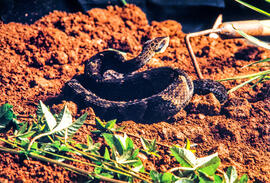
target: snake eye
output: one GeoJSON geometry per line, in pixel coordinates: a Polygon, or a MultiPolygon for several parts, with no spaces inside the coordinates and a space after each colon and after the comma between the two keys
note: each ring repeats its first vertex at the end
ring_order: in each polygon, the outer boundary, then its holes
{"type": "Polygon", "coordinates": [[[155,52],[159,53],[163,53],[167,47],[168,45],[168,41],[166,40],[162,40],[160,44],[158,44],[157,49],[156,47],[155,52]]]}
{"type": "Polygon", "coordinates": [[[165,41],[162,41],[158,46],[156,50],[154,51],[159,52],[160,52],[164,46],[165,45],[165,41]]]}

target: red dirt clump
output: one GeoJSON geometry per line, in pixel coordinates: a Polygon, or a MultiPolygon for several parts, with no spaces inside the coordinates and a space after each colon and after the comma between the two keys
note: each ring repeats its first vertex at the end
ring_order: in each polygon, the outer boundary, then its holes
{"type": "MultiPolygon", "coordinates": [[[[144,13],[137,7],[132,4],[122,8],[115,6],[110,6],[105,9],[91,9],[86,15],[81,13],[69,13],[56,11],[42,18],[30,26],[17,23],[0,24],[0,104],[7,102],[13,105],[15,113],[24,114],[34,114],[36,110],[36,105],[39,100],[44,101],[59,94],[66,81],[70,80],[74,75],[83,73],[83,62],[98,52],[108,48],[118,49],[129,52],[128,57],[136,56],[141,50],[144,41],[159,36],[170,36],[170,44],[166,51],[150,61],[144,69],[163,66],[177,67],[186,71],[195,80],[196,76],[184,40],[185,34],[181,31],[181,26],[178,22],[170,20],[159,22],[154,21],[149,25],[144,13]]],[[[125,131],[129,133],[151,139],[156,138],[158,142],[169,145],[176,144],[184,145],[185,138],[189,138],[192,143],[198,143],[196,149],[198,156],[202,156],[218,152],[224,166],[235,165],[240,175],[246,173],[253,181],[262,182],[270,182],[269,166],[270,162],[269,148],[270,96],[270,83],[264,83],[251,89],[246,86],[231,94],[229,102],[220,108],[215,109],[214,113],[210,115],[203,111],[197,112],[187,108],[180,117],[176,117],[174,123],[162,122],[151,124],[142,124],[131,121],[125,121],[117,124],[121,126],[126,126],[125,131]]],[[[266,67],[253,67],[241,69],[241,67],[254,61],[270,57],[270,51],[250,45],[241,39],[226,40],[203,37],[192,38],[192,46],[198,58],[204,77],[211,79],[219,79],[256,72],[266,69],[266,67]]],[[[81,180],[80,176],[70,173],[62,168],[32,160],[22,160],[18,157],[5,153],[1,153],[0,168],[0,182],[14,182],[68,182],[76,180],[81,180]]],[[[161,146],[159,149],[161,154],[166,154],[160,158],[147,163],[147,169],[156,169],[164,171],[175,166],[175,160],[167,155],[169,150],[161,146]]],[[[85,134],[90,134],[90,127],[83,126],[75,137],[85,142],[85,134]]],[[[222,82],[227,88],[231,88],[243,81],[222,82]]],[[[137,145],[139,140],[134,139],[137,145]]],[[[214,107],[208,104],[208,108],[214,107]]],[[[85,109],[92,112],[91,109],[85,109]]],[[[78,110],[74,107],[74,111],[78,110]]]]}

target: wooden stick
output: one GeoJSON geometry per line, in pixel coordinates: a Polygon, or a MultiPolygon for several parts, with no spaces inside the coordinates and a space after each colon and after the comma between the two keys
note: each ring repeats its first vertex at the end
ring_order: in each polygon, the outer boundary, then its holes
{"type": "Polygon", "coordinates": [[[201,72],[200,67],[198,63],[195,55],[190,42],[190,38],[192,37],[206,35],[212,33],[219,33],[220,31],[220,29],[208,29],[203,31],[192,33],[190,33],[186,35],[185,39],[188,50],[191,56],[192,61],[195,68],[195,70],[199,79],[203,79],[203,76],[201,72]]]}

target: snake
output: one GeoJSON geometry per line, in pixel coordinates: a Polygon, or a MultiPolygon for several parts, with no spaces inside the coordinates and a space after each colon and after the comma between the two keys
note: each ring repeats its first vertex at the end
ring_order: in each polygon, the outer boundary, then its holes
{"type": "Polygon", "coordinates": [[[104,119],[115,118],[119,120],[154,121],[168,120],[188,104],[192,97],[196,93],[202,95],[213,93],[222,104],[228,99],[226,88],[220,83],[216,81],[208,79],[203,79],[193,80],[185,71],[178,68],[170,67],[159,67],[144,71],[139,70],[157,54],[163,53],[169,45],[169,37],[157,37],[147,41],[143,44],[142,51],[134,58],[127,60],[125,54],[117,50],[110,49],[98,53],[84,62],[85,67],[84,74],[79,75],[74,77],[65,84],[65,92],[68,98],[72,99],[82,106],[87,107],[92,107],[96,113],[98,112],[104,119]]]}

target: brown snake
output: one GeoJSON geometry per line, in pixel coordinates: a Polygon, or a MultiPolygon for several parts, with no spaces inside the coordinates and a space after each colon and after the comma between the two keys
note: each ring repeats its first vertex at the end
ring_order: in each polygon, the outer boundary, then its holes
{"type": "Polygon", "coordinates": [[[66,95],[70,96],[82,106],[86,107],[90,106],[105,119],[114,118],[122,120],[146,120],[153,121],[166,120],[178,112],[187,105],[194,93],[202,94],[213,93],[222,104],[227,98],[227,92],[224,86],[218,82],[209,79],[197,80],[192,81],[188,74],[181,70],[176,68],[166,67],[162,67],[140,72],[136,71],[146,64],[155,54],[164,52],[169,43],[169,37],[158,37],[144,43],[142,52],[136,57],[127,61],[119,51],[111,50],[100,52],[95,55],[85,62],[85,71],[83,75],[75,77],[66,83],[65,89],[66,95]]]}

